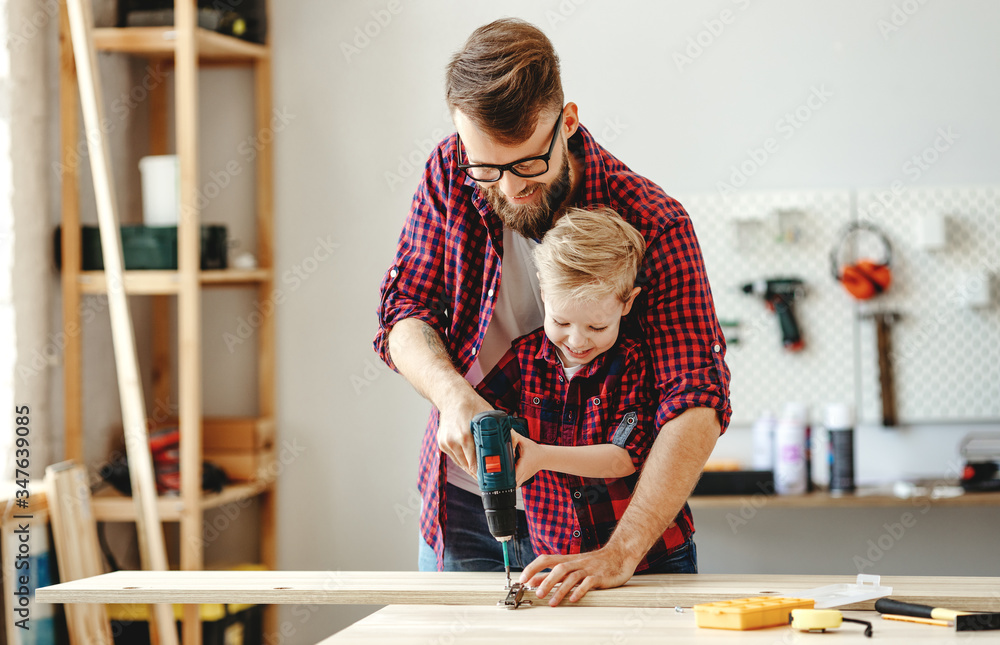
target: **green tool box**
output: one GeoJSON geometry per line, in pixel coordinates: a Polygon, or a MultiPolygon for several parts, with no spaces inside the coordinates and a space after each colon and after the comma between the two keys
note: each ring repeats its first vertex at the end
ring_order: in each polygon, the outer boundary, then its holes
{"type": "MultiPolygon", "coordinates": [[[[139,225],[122,225],[120,228],[124,266],[125,270],[174,270],[178,269],[177,248],[177,226],[162,227],[139,225]]],[[[201,225],[201,255],[200,266],[201,270],[222,269],[227,268],[227,234],[225,225],[201,225]]],[[[99,271],[104,269],[102,250],[99,228],[95,226],[83,226],[81,230],[81,243],[82,271],[99,271]]],[[[54,237],[56,266],[61,269],[61,228],[57,226],[54,237]]]]}

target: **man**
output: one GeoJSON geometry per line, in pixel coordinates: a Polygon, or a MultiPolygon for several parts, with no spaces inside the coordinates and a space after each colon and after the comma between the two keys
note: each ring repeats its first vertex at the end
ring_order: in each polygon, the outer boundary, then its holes
{"type": "MultiPolygon", "coordinates": [[[[421,451],[421,569],[494,569],[498,546],[486,530],[474,480],[475,452],[469,421],[477,413],[491,408],[473,388],[518,337],[542,325],[542,306],[530,250],[568,207],[611,206],[643,235],[648,249],[638,283],[643,289],[626,321],[648,348],[657,402],[654,431],[660,428],[631,501],[606,545],[595,552],[533,558],[524,535],[515,542],[515,563],[523,557],[521,578],[543,597],[560,582],[549,604],[579,600],[589,589],[618,586],[629,579],[653,542],[668,531],[677,560],[695,563],[692,521],[687,498],[730,415],[725,347],[696,237],[685,210],[653,183],[635,174],[597,144],[580,122],[576,104],[564,103],[558,59],[549,40],[536,27],[516,19],[503,19],[477,29],[447,67],[447,99],[457,131],[432,152],[399,241],[396,256],[382,283],[376,350],[433,404],[421,451]]],[[[570,432],[578,420],[563,418],[570,432]]]]}

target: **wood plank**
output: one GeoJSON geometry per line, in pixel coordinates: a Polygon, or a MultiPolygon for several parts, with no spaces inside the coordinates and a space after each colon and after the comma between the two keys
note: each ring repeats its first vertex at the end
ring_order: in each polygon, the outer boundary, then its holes
{"type": "Polygon", "coordinates": [[[240,417],[206,417],[203,422],[203,431],[202,446],[207,451],[259,451],[269,449],[274,446],[275,430],[274,420],[270,418],[240,417]]]}
{"type": "Polygon", "coordinates": [[[859,489],[855,494],[835,495],[825,492],[817,492],[800,495],[735,495],[715,496],[711,495],[693,496],[687,500],[692,509],[723,508],[738,508],[748,503],[756,509],[769,508],[846,508],[907,507],[923,508],[928,506],[939,507],[967,507],[1000,505],[1000,492],[966,493],[950,497],[934,497],[929,494],[921,494],[910,497],[900,497],[890,494],[883,488],[877,489],[859,489]]]}
{"type": "MultiPolygon", "coordinates": [[[[122,287],[123,261],[109,143],[102,126],[105,122],[103,104],[103,93],[92,32],[94,23],[92,7],[89,0],[67,0],[67,6],[71,38],[76,65],[80,99],[89,149],[105,271],[109,285],[108,298],[115,361],[133,494],[141,559],[145,568],[153,570],[168,569],[162,530],[155,503],[156,493],[152,462],[146,431],[146,416],[134,336],[126,295],[122,287]]],[[[177,639],[169,607],[154,607],[160,645],[176,645],[177,639]]]]}
{"type": "MultiPolygon", "coordinates": [[[[46,469],[45,482],[48,489],[54,542],[61,580],[71,581],[98,575],[104,573],[104,560],[98,543],[97,528],[90,504],[90,494],[86,471],[83,466],[67,461],[50,466],[46,469]]],[[[106,606],[96,603],[67,605],[66,616],[70,640],[73,645],[112,644],[113,640],[106,606]]]]}
{"type": "Polygon", "coordinates": [[[65,334],[65,346],[63,354],[64,424],[64,459],[83,462],[82,395],[81,297],[77,281],[81,267],[81,236],[79,209],[79,164],[82,156],[76,147],[80,144],[77,78],[66,3],[60,3],[59,55],[60,61],[61,196],[62,310],[63,330],[65,334]]]}
{"type": "Polygon", "coordinates": [[[276,459],[276,454],[274,450],[249,451],[230,451],[211,449],[203,452],[203,459],[214,464],[222,469],[232,481],[253,481],[272,472],[276,459]]]}
{"type": "MultiPolygon", "coordinates": [[[[177,294],[180,289],[180,275],[178,271],[162,270],[133,270],[124,272],[123,277],[125,293],[132,295],[168,295],[177,294]]],[[[270,270],[260,268],[256,269],[234,269],[197,271],[197,281],[206,286],[223,286],[256,285],[273,279],[270,270]]],[[[90,294],[102,294],[108,292],[108,282],[106,274],[102,271],[85,271],[77,273],[80,292],[90,294]]],[[[79,249],[79,241],[75,248],[79,249]]]]}
{"type": "MultiPolygon", "coordinates": [[[[113,522],[131,522],[135,520],[135,513],[131,498],[122,495],[110,489],[105,489],[92,498],[94,514],[98,521],[113,522]]],[[[216,508],[258,496],[270,488],[268,483],[258,481],[241,483],[227,486],[220,492],[203,494],[199,503],[201,510],[216,508]]],[[[163,521],[179,521],[183,510],[183,503],[180,497],[164,495],[157,498],[158,511],[163,521]]]]}
{"type": "MultiPolygon", "coordinates": [[[[839,628],[818,635],[795,631],[788,626],[746,631],[716,630],[697,627],[695,613],[689,609],[680,614],[671,608],[626,608],[596,607],[582,613],[571,607],[543,608],[532,607],[509,611],[488,607],[407,606],[397,605],[383,608],[323,641],[320,645],[344,645],[352,643],[371,645],[423,645],[427,643],[461,643],[501,645],[543,642],[547,645],[580,645],[586,643],[645,645],[672,643],[778,645],[782,643],[865,642],[862,625],[846,623],[839,628]]],[[[919,644],[938,644],[954,638],[954,632],[910,623],[896,623],[880,619],[875,612],[850,611],[844,616],[873,623],[874,638],[887,642],[919,644]]],[[[986,642],[991,638],[984,634],[968,634],[969,641],[986,642]]]]}
{"type": "MultiPolygon", "coordinates": [[[[152,299],[151,321],[152,391],[155,418],[157,409],[166,409],[172,400],[173,374],[171,339],[171,301],[167,295],[155,295],[152,299]]],[[[154,83],[149,92],[149,155],[170,155],[168,94],[166,82],[154,83]]],[[[166,71],[164,63],[153,61],[155,77],[164,78],[166,71]]]]}
{"type": "MultiPolygon", "coordinates": [[[[37,590],[37,597],[44,602],[161,602],[190,603],[213,602],[275,604],[400,604],[493,605],[504,596],[504,573],[319,571],[177,572],[123,571],[37,590]]],[[[590,591],[577,606],[598,607],[690,607],[697,603],[757,596],[793,596],[821,586],[856,582],[854,576],[808,575],[784,575],[660,574],[633,577],[626,585],[615,589],[590,591]]],[[[1000,611],[1000,577],[979,577],[882,576],[881,584],[893,588],[892,597],[919,603],[975,611],[1000,611]]],[[[846,605],[842,609],[872,610],[874,600],[846,605]]]]}
{"type": "MultiPolygon", "coordinates": [[[[179,30],[171,26],[152,27],[101,28],[93,30],[96,48],[101,51],[133,54],[154,58],[162,58],[174,56],[179,38],[179,30]]],[[[269,57],[271,51],[265,46],[222,34],[198,28],[196,34],[200,58],[206,61],[220,60],[230,62],[242,61],[247,62],[256,59],[269,57]]]]}
{"type": "MultiPolygon", "coordinates": [[[[186,570],[203,569],[203,541],[201,537],[202,512],[200,507],[202,471],[201,440],[202,426],[202,350],[200,271],[200,213],[198,205],[199,171],[198,148],[199,131],[198,40],[195,1],[175,1],[176,50],[175,55],[175,104],[177,149],[180,171],[180,220],[178,230],[178,257],[181,282],[178,296],[179,340],[179,402],[181,497],[183,502],[180,521],[180,568],[186,570]]],[[[202,641],[201,619],[197,607],[190,605],[184,608],[183,641],[186,645],[200,645],[202,641]]]]}

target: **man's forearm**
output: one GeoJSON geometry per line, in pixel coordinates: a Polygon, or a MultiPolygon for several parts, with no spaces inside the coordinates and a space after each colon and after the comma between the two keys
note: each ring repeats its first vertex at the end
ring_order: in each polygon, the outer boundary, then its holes
{"type": "Polygon", "coordinates": [[[631,562],[636,564],[683,507],[718,439],[720,428],[716,411],[708,408],[695,408],[688,410],[664,425],[657,437],[644,466],[631,501],[609,542],[608,548],[616,549],[631,562]]]}
{"type": "Polygon", "coordinates": [[[440,336],[431,326],[419,319],[411,318],[396,322],[389,334],[388,341],[391,358],[400,374],[422,395],[440,409],[457,393],[472,388],[469,384],[457,371],[440,336]]]}

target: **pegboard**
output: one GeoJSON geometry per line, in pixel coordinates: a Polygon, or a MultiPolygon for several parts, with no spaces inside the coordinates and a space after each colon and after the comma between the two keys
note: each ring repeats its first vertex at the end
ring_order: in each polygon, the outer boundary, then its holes
{"type": "MultiPolygon", "coordinates": [[[[1000,306],[997,302],[996,276],[1000,274],[1000,187],[909,188],[899,191],[863,191],[858,194],[859,218],[877,222],[893,243],[893,285],[879,300],[877,307],[901,315],[891,332],[895,393],[900,422],[979,421],[1000,419],[1000,306]],[[921,219],[927,216],[944,217],[946,236],[943,247],[929,250],[921,244],[921,219]],[[989,306],[976,305],[983,292],[991,298],[989,306]]],[[[860,418],[873,421],[881,418],[875,332],[871,323],[860,323],[860,418]]]]}
{"type": "MultiPolygon", "coordinates": [[[[820,421],[827,402],[853,403],[862,423],[878,423],[882,418],[874,324],[864,316],[874,307],[898,312],[902,319],[892,328],[894,375],[899,423],[986,420],[1000,417],[1000,310],[995,301],[987,308],[972,308],[964,304],[979,279],[997,275],[1000,252],[999,190],[995,188],[904,189],[887,201],[885,191],[797,191],[693,194],[679,197],[691,216],[701,244],[720,320],[738,322],[738,326],[724,328],[730,341],[727,360],[732,372],[731,392],[734,425],[751,424],[765,409],[779,414],[788,401],[807,403],[814,423],[820,421]],[[859,217],[881,227],[893,241],[893,285],[885,294],[863,306],[850,297],[831,275],[830,253],[847,224],[859,217]],[[805,296],[793,304],[806,347],[797,353],[783,349],[778,321],[759,298],[744,294],[740,286],[757,278],[798,277],[805,281],[805,296]],[[939,212],[947,214],[948,240],[943,250],[919,250],[913,214],[939,212]],[[890,206],[871,205],[881,198],[890,206]]],[[[859,234],[845,252],[857,252],[862,257],[880,257],[878,242],[859,234]]]]}

